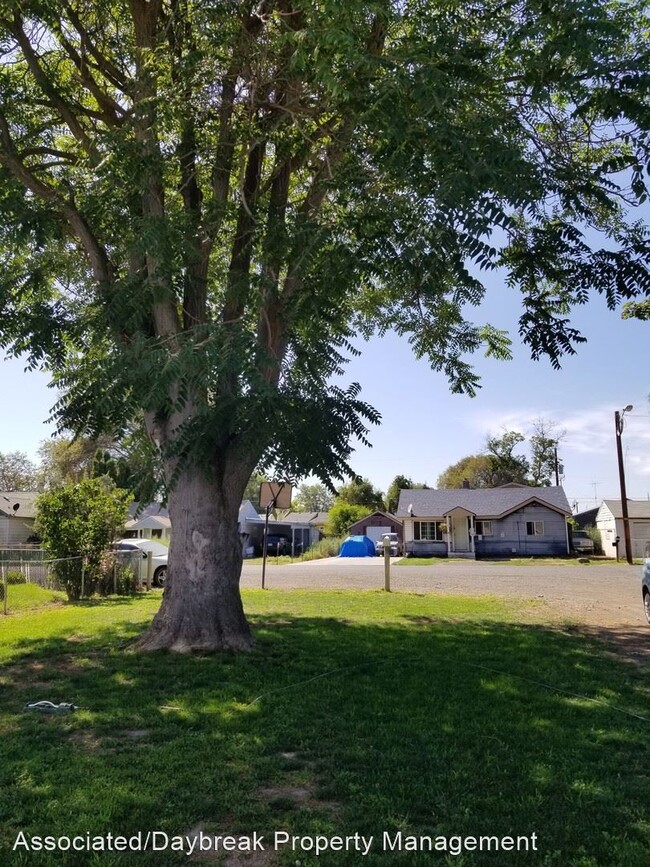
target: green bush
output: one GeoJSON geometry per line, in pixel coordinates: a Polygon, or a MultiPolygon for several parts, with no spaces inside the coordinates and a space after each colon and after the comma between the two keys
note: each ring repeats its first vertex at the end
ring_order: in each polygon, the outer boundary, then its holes
{"type": "Polygon", "coordinates": [[[600,531],[593,525],[589,525],[584,528],[585,531],[594,543],[595,550],[594,553],[597,554],[603,554],[602,540],[600,531]]]}
{"type": "Polygon", "coordinates": [[[132,566],[124,563],[111,554],[107,554],[102,557],[99,566],[99,577],[95,586],[95,591],[101,596],[107,596],[115,594],[122,595],[135,595],[137,588],[137,576],[132,566]]]}
{"type": "Polygon", "coordinates": [[[28,583],[25,574],[19,570],[15,569],[13,570],[9,570],[5,573],[6,581],[8,585],[15,585],[28,583]]]}
{"type": "Polygon", "coordinates": [[[343,537],[327,537],[316,543],[307,550],[303,556],[303,560],[311,560],[338,556],[343,537]]]}
{"type": "Polygon", "coordinates": [[[129,492],[116,488],[113,482],[107,477],[85,479],[77,484],[71,484],[52,489],[41,495],[37,501],[37,531],[42,535],[44,546],[50,555],[60,561],[55,564],[54,571],[57,580],[65,590],[70,600],[78,600],[81,595],[82,573],[82,562],[85,562],[84,581],[84,595],[91,595],[100,584],[102,555],[116,535],[123,528],[128,512],[128,506],[131,496],[129,492]]]}

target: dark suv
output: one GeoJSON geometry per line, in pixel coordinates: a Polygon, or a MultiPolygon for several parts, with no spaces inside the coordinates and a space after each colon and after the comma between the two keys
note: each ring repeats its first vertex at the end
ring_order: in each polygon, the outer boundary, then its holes
{"type": "Polygon", "coordinates": [[[269,534],[267,538],[267,554],[272,555],[276,555],[289,554],[291,551],[291,543],[288,537],[277,534],[269,534]]]}

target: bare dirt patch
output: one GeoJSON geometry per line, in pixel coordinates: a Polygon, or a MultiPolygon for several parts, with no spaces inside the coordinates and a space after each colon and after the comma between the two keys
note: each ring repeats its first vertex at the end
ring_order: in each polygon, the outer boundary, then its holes
{"type": "Polygon", "coordinates": [[[574,634],[579,634],[603,643],[607,648],[608,652],[617,657],[634,664],[646,670],[650,669],[650,629],[644,627],[606,626],[599,626],[582,624],[574,626],[569,630],[574,634]]]}
{"type": "Polygon", "coordinates": [[[261,850],[229,852],[225,853],[215,845],[201,849],[198,848],[201,842],[201,835],[204,835],[203,842],[210,838],[214,843],[216,838],[221,835],[240,836],[231,832],[218,829],[214,830],[206,824],[200,824],[188,831],[185,836],[190,840],[196,840],[196,848],[188,860],[192,862],[196,862],[219,865],[223,867],[273,867],[277,862],[277,856],[274,850],[265,849],[261,850]]]}

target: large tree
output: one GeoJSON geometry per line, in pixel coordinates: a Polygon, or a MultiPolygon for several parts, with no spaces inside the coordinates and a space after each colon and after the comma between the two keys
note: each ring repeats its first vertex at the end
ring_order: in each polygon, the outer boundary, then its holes
{"type": "Polygon", "coordinates": [[[248,649],[252,640],[239,595],[241,556],[236,514],[251,471],[278,469],[286,477],[347,477],[351,444],[377,416],[352,387],[334,386],[352,335],[393,328],[449,377],[453,390],[472,393],[478,384],[465,355],[481,347],[498,356],[509,354],[505,334],[466,320],[466,305],[480,305],[485,289],[476,274],[499,265],[524,298],[519,330],[535,358],[547,354],[555,364],[582,339],[568,322],[568,310],[598,290],[611,306],[650,290],[647,231],[626,218],[626,210],[645,197],[649,33],[645,0],[399,0],[264,0],[212,3],[195,0],[7,0],[0,9],[0,249],[0,342],[55,371],[62,396],[55,409],[62,425],[91,436],[115,429],[142,410],[166,471],[173,532],[166,594],[142,647],[248,649]]]}
{"type": "Polygon", "coordinates": [[[490,456],[482,454],[466,456],[444,470],[437,479],[437,487],[444,489],[462,488],[464,483],[468,483],[471,488],[487,488],[493,486],[493,462],[490,456]]]}
{"type": "Polygon", "coordinates": [[[400,491],[408,489],[427,489],[426,483],[413,482],[413,480],[399,473],[391,482],[386,493],[385,502],[385,508],[390,513],[396,513],[399,500],[400,491]]]}
{"type": "Polygon", "coordinates": [[[334,500],[334,496],[327,486],[321,483],[303,483],[299,485],[293,500],[292,507],[292,511],[317,512],[327,512],[331,507],[334,500]]]}
{"type": "Polygon", "coordinates": [[[515,452],[516,448],[525,441],[525,436],[519,432],[504,430],[501,436],[488,436],[486,443],[486,453],[490,461],[492,476],[492,486],[497,486],[509,483],[527,484],[530,465],[526,456],[515,452]]]}
{"type": "Polygon", "coordinates": [[[355,477],[346,484],[341,486],[337,490],[337,495],[334,504],[338,502],[344,502],[349,504],[367,507],[370,510],[381,510],[384,506],[383,494],[379,489],[375,488],[371,481],[366,478],[355,477]]]}

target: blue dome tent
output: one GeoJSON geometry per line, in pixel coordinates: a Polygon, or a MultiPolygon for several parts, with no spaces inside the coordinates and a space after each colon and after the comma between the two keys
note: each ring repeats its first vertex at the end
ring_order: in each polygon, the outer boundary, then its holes
{"type": "Polygon", "coordinates": [[[347,537],[342,544],[339,553],[339,557],[356,557],[375,556],[375,546],[370,538],[364,535],[356,535],[347,537]]]}

